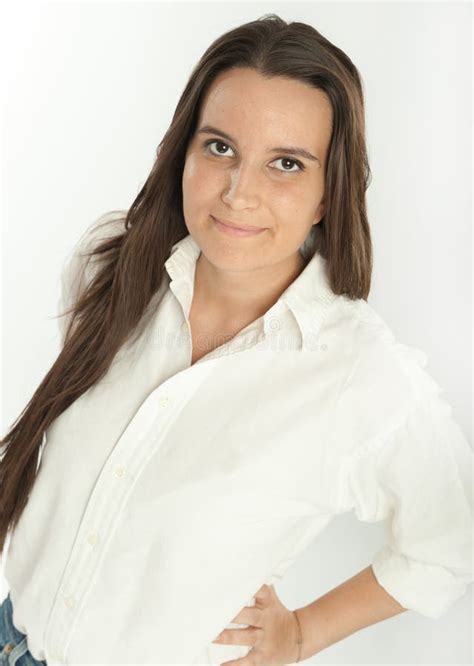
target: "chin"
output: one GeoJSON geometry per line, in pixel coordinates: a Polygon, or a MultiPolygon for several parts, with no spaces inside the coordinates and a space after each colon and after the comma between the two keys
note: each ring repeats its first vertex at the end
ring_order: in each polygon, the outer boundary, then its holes
{"type": "Polygon", "coordinates": [[[206,242],[200,244],[203,254],[206,258],[216,269],[223,270],[248,271],[261,267],[262,261],[262,253],[257,251],[251,252],[246,248],[233,246],[227,242],[214,240],[211,242],[206,242]]]}

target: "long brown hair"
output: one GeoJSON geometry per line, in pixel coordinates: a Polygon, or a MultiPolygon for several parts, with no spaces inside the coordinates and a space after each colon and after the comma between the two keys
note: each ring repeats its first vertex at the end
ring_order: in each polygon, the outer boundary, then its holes
{"type": "Polygon", "coordinates": [[[36,477],[43,435],[52,422],[82,394],[105,375],[119,349],[130,339],[150,302],[165,278],[164,263],[170,254],[172,246],[188,233],[182,210],[182,177],[186,150],[196,128],[202,98],[215,77],[223,71],[237,67],[253,68],[266,77],[284,76],[299,80],[326,93],[332,106],[333,124],[326,169],[325,215],[312,229],[314,249],[327,259],[328,278],[333,291],[353,299],[369,297],[372,267],[372,250],[365,198],[370,176],[365,140],[364,100],[360,75],[349,57],[310,25],[300,22],[286,22],[272,13],[226,32],[210,45],[193,70],[179,100],[170,125],[156,151],[156,159],[149,175],[130,208],[123,214],[123,232],[110,235],[90,249],[89,262],[93,257],[96,270],[73,304],[62,350],[28,403],[1,443],[0,478],[0,553],[4,548],[6,537],[16,524],[26,504],[36,477]]]}

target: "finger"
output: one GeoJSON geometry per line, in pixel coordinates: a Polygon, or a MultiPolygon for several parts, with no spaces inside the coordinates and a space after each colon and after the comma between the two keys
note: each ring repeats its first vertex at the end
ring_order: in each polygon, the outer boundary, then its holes
{"type": "Polygon", "coordinates": [[[231,621],[231,622],[259,627],[263,627],[263,613],[262,609],[254,606],[244,606],[239,612],[231,621]]]}
{"type": "Polygon", "coordinates": [[[271,598],[274,591],[273,585],[269,586],[268,584],[264,584],[257,592],[255,596],[257,606],[259,602],[264,602],[262,603],[268,602],[271,598]]]}
{"type": "Polygon", "coordinates": [[[254,596],[256,602],[260,599],[265,599],[269,596],[270,588],[267,584],[263,584],[257,591],[254,596]]]}
{"type": "Polygon", "coordinates": [[[264,584],[258,589],[257,594],[260,593],[264,592],[265,588],[269,587],[268,586],[267,584],[264,584]]]}
{"type": "Polygon", "coordinates": [[[217,643],[230,645],[253,646],[260,642],[264,631],[260,628],[254,627],[248,627],[241,629],[226,629],[222,631],[217,638],[212,641],[213,643],[217,643]]]}

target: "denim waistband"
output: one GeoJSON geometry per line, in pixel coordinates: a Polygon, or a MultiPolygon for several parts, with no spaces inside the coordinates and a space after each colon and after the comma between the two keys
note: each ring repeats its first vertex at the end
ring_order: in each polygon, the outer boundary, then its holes
{"type": "Polygon", "coordinates": [[[15,666],[46,666],[46,661],[38,661],[30,653],[28,648],[26,635],[19,631],[13,624],[13,607],[9,593],[2,603],[0,610],[1,615],[0,620],[0,665],[15,666]]]}

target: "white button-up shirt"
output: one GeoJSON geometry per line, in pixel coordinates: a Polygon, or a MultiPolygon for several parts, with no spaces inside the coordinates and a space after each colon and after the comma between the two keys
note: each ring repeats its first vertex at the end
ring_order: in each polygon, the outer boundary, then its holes
{"type": "MultiPolygon", "coordinates": [[[[134,339],[121,348],[107,374],[63,412],[46,431],[37,480],[9,545],[5,574],[10,589],[16,627],[28,636],[29,649],[35,658],[53,664],[110,664],[218,663],[246,655],[250,647],[212,644],[221,629],[242,626],[230,622],[265,582],[272,585],[336,515],[353,510],[361,521],[389,521],[390,538],[370,562],[377,580],[403,607],[436,619],[464,594],[472,578],[472,451],[437,383],[424,369],[427,359],[423,351],[397,342],[388,326],[367,302],[333,294],[326,279],[324,258],[317,253],[266,314],[192,365],[189,317],[199,247],[189,235],[173,246],[162,287],[152,300],[134,339]]],[[[80,253],[98,234],[94,225],[67,260],[62,276],[61,311],[70,304],[93,272],[80,253]]],[[[123,231],[123,224],[115,219],[113,229],[123,231]]]]}

